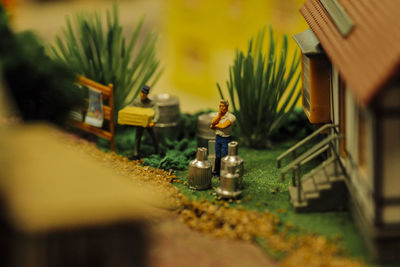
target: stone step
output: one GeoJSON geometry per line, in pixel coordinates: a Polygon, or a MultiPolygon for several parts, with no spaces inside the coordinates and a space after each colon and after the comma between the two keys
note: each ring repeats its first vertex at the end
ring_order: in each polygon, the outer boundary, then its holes
{"type": "Polygon", "coordinates": [[[301,201],[299,201],[298,196],[299,192],[297,187],[291,186],[289,188],[289,193],[291,201],[296,212],[312,212],[334,210],[343,210],[347,205],[347,189],[345,182],[346,177],[341,168],[338,162],[330,158],[309,173],[302,177],[302,184],[300,193],[301,201]]]}
{"type": "Polygon", "coordinates": [[[298,199],[298,191],[297,187],[291,186],[289,186],[288,191],[289,189],[289,193],[290,199],[295,211],[298,212],[303,212],[307,211],[308,206],[308,202],[305,199],[305,197],[303,193],[301,191],[301,197],[302,201],[299,202],[298,199]]]}
{"type": "Polygon", "coordinates": [[[340,167],[338,166],[339,170],[335,171],[335,165],[334,167],[335,162],[325,166],[317,172],[312,172],[311,171],[312,175],[307,175],[303,176],[302,180],[302,184],[303,190],[306,194],[312,193],[325,190],[331,190],[333,184],[344,181],[345,175],[340,171],[340,167]]]}
{"type": "Polygon", "coordinates": [[[289,193],[291,201],[296,212],[313,212],[335,210],[342,210],[346,209],[347,205],[347,189],[344,180],[340,182],[338,181],[333,184],[330,190],[323,190],[312,193],[306,193],[300,190],[301,202],[298,201],[298,188],[293,186],[289,186],[289,193]]]}

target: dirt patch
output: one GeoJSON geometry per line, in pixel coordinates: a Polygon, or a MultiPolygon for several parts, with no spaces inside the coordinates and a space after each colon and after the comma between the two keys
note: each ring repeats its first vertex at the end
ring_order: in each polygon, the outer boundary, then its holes
{"type": "Polygon", "coordinates": [[[227,266],[231,267],[238,266],[277,266],[277,263],[266,257],[261,248],[250,242],[244,242],[237,240],[232,240],[225,238],[217,238],[206,235],[192,229],[178,220],[177,216],[169,216],[169,218],[165,218],[161,221],[153,225],[151,233],[152,233],[153,240],[150,252],[150,267],[187,266],[227,266]]]}

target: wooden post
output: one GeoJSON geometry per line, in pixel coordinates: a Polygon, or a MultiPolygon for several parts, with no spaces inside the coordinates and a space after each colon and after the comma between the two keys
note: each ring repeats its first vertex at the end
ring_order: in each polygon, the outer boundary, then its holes
{"type": "Polygon", "coordinates": [[[110,115],[110,123],[111,141],[110,139],[111,145],[111,151],[115,151],[115,129],[114,122],[115,118],[114,113],[114,88],[113,84],[110,83],[108,86],[110,89],[109,105],[111,110],[110,115]]]}

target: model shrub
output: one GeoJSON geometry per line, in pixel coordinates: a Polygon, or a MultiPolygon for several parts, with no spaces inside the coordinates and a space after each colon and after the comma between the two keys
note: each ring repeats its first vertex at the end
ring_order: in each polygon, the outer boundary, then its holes
{"type": "MultiPolygon", "coordinates": [[[[268,147],[271,137],[281,126],[285,124],[289,116],[296,104],[300,96],[300,92],[297,88],[300,76],[298,69],[299,63],[299,58],[296,52],[293,57],[288,58],[288,43],[287,36],[284,35],[279,52],[276,48],[276,41],[274,37],[272,28],[269,28],[269,45],[268,50],[264,52],[263,47],[265,32],[265,27],[255,38],[250,40],[247,52],[236,50],[236,53],[233,65],[229,67],[229,79],[226,83],[230,99],[230,103],[237,118],[236,132],[244,145],[256,148],[261,148],[268,147]]],[[[218,90],[222,98],[224,98],[220,85],[217,84],[218,90]]]]}
{"type": "Polygon", "coordinates": [[[106,24],[99,13],[85,14],[76,14],[73,19],[67,17],[67,24],[61,35],[56,37],[56,43],[51,49],[52,56],[62,62],[66,63],[74,72],[106,85],[110,83],[114,84],[115,91],[114,98],[114,107],[116,112],[134,100],[142,86],[146,84],[153,86],[158,79],[161,73],[159,66],[159,61],[156,57],[155,48],[157,39],[154,34],[147,34],[141,43],[139,37],[142,28],[143,20],[139,21],[127,41],[123,34],[123,27],[119,24],[118,9],[116,4],[113,9],[106,12],[106,24]]]}
{"type": "Polygon", "coordinates": [[[0,65],[2,69],[2,76],[13,102],[17,108],[20,115],[24,121],[40,120],[44,120],[59,124],[63,124],[71,109],[81,104],[82,100],[81,91],[75,85],[75,74],[63,65],[54,61],[46,55],[44,47],[36,36],[29,31],[16,34],[11,30],[8,24],[8,15],[0,3],[0,65]]]}

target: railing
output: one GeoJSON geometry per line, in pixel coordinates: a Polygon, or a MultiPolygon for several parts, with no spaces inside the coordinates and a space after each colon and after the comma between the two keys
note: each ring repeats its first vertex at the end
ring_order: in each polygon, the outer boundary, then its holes
{"type": "Polygon", "coordinates": [[[288,150],[282,154],[277,158],[277,167],[280,168],[281,166],[281,162],[283,159],[284,158],[289,155],[292,154],[293,158],[292,160],[294,160],[296,157],[296,150],[306,144],[310,141],[314,139],[315,137],[319,136],[319,134],[325,131],[329,130],[333,128],[338,128],[338,125],[330,124],[326,124],[314,132],[310,135],[305,138],[293,146],[288,150]]]}
{"type": "MultiPolygon", "coordinates": [[[[301,194],[302,190],[302,186],[303,180],[302,182],[301,167],[302,166],[307,163],[321,154],[329,150],[329,149],[334,150],[333,143],[334,141],[338,140],[343,136],[339,135],[331,135],[319,143],[309,150],[304,153],[292,162],[281,171],[281,176],[283,180],[285,173],[293,169],[292,184],[293,186],[297,187],[298,195],[297,193],[298,198],[298,202],[300,203],[302,202],[302,198],[301,194]],[[296,179],[297,181],[297,186],[296,185],[296,179]]],[[[330,160],[334,161],[338,158],[335,152],[335,156],[330,160]]],[[[312,173],[312,175],[308,175],[308,178],[313,178],[313,176],[316,172],[312,173]]],[[[314,179],[311,180],[314,184],[315,188],[317,188],[317,186],[314,179]]],[[[325,166],[320,167],[324,168],[325,166]]]]}
{"type": "Polygon", "coordinates": [[[320,142],[311,148],[291,162],[291,163],[281,170],[281,178],[284,179],[285,174],[289,171],[291,170],[302,166],[329,149],[330,147],[331,149],[331,143],[341,137],[340,135],[331,135],[320,142]]]}
{"type": "Polygon", "coordinates": [[[329,130],[337,128],[339,126],[332,124],[326,124],[310,135],[293,146],[288,150],[282,154],[277,158],[277,167],[280,168],[281,166],[281,162],[286,156],[292,155],[292,161],[285,167],[281,171],[281,179],[284,179],[286,173],[292,170],[292,185],[296,187],[297,183],[298,195],[298,202],[302,202],[301,195],[302,182],[301,177],[301,167],[313,159],[330,149],[334,150],[333,142],[341,138],[341,135],[333,134],[330,135],[299,156],[297,156],[297,150],[312,140],[316,137],[321,133],[329,130]]]}

